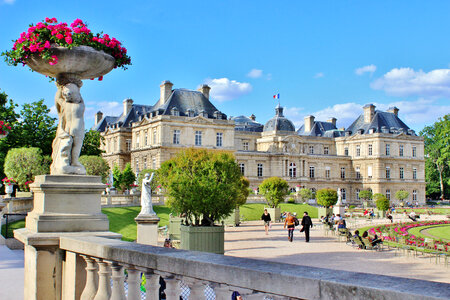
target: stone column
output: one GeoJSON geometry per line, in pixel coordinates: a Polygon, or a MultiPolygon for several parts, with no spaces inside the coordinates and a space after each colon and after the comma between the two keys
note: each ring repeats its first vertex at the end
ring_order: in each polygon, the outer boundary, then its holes
{"type": "Polygon", "coordinates": [[[59,240],[60,236],[90,235],[114,238],[121,238],[119,234],[109,232],[109,223],[107,217],[101,213],[101,194],[104,189],[100,176],[64,175],[42,175],[36,177],[34,183],[30,186],[34,194],[34,209],[27,215],[25,228],[14,231],[14,237],[24,243],[25,254],[24,279],[24,299],[31,300],[43,299],[47,300],[60,299],[64,295],[84,285],[86,279],[84,266],[74,254],[66,255],[59,249],[59,240]],[[64,272],[64,283],[61,277],[64,272]]]}
{"type": "Polygon", "coordinates": [[[160,219],[157,215],[143,215],[139,214],[135,219],[137,226],[137,243],[145,244],[150,245],[157,246],[158,242],[158,226],[160,219]]]}

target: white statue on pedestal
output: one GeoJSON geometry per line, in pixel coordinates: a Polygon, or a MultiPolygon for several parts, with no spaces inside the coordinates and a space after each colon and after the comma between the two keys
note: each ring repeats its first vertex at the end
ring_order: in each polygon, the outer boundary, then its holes
{"type": "Polygon", "coordinates": [[[338,200],[336,204],[337,205],[342,205],[342,193],[341,188],[338,188],[337,191],[338,196],[338,200]]]}
{"type": "Polygon", "coordinates": [[[141,197],[141,211],[139,215],[156,215],[156,214],[153,209],[152,203],[151,188],[151,181],[153,180],[154,174],[152,172],[151,176],[147,173],[146,173],[144,179],[142,180],[141,197]]]}

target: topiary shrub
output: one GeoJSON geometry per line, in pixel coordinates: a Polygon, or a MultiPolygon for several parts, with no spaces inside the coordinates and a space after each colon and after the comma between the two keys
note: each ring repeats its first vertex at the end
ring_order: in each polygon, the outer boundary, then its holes
{"type": "Polygon", "coordinates": [[[380,195],[375,198],[377,200],[375,200],[377,208],[381,211],[386,211],[389,209],[390,205],[390,201],[384,195],[380,194],[376,194],[376,195],[380,195]]]}
{"type": "Polygon", "coordinates": [[[314,193],[309,189],[303,188],[299,190],[299,195],[301,198],[303,203],[311,199],[314,199],[315,197],[314,193]]]}
{"type": "Polygon", "coordinates": [[[274,208],[278,207],[279,204],[284,201],[284,197],[289,194],[289,186],[286,180],[282,179],[278,177],[271,177],[263,181],[259,187],[260,194],[262,194],[266,199],[267,203],[270,207],[274,208]]]}
{"type": "Polygon", "coordinates": [[[336,204],[338,200],[338,195],[336,190],[332,189],[321,189],[316,192],[316,196],[317,202],[318,204],[327,208],[336,204]]]}
{"type": "Polygon", "coordinates": [[[102,182],[106,184],[109,173],[110,168],[109,167],[106,161],[106,160],[99,156],[89,155],[82,155],[84,156],[80,156],[79,160],[81,164],[85,167],[87,175],[100,176],[102,177],[102,182]]]}
{"type": "Polygon", "coordinates": [[[395,198],[399,200],[399,201],[403,201],[403,200],[408,198],[409,196],[409,192],[402,190],[400,190],[395,193],[395,198]]]}
{"type": "Polygon", "coordinates": [[[5,159],[4,170],[7,177],[15,179],[21,191],[29,191],[29,183],[34,181],[35,176],[38,175],[49,174],[50,161],[49,157],[42,156],[42,149],[32,147],[30,148],[14,148],[8,151],[5,159]]]}
{"type": "Polygon", "coordinates": [[[372,199],[373,198],[373,194],[372,191],[368,190],[363,190],[359,192],[359,198],[364,200],[367,201],[372,199]]]}
{"type": "Polygon", "coordinates": [[[135,175],[131,168],[131,167],[130,163],[127,163],[124,170],[122,172],[116,164],[113,169],[113,177],[114,181],[113,184],[116,189],[123,193],[125,190],[129,189],[132,184],[134,183],[135,179],[135,175]]]}

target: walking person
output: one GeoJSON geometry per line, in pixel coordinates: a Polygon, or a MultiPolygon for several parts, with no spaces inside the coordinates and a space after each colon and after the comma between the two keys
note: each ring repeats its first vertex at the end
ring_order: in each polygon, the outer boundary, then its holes
{"type": "Polygon", "coordinates": [[[311,219],[306,211],[305,210],[301,223],[302,227],[300,231],[301,232],[305,232],[305,241],[308,242],[309,242],[310,236],[310,228],[314,227],[311,219]]]}
{"type": "Polygon", "coordinates": [[[262,214],[261,219],[262,220],[264,221],[265,230],[265,234],[268,235],[268,231],[270,226],[271,218],[270,214],[268,213],[267,209],[264,209],[264,213],[262,214]]]}
{"type": "Polygon", "coordinates": [[[289,213],[291,212],[287,212],[287,214],[284,225],[284,227],[285,229],[287,225],[288,233],[288,239],[291,243],[293,240],[293,234],[295,227],[295,218],[289,213]]]}

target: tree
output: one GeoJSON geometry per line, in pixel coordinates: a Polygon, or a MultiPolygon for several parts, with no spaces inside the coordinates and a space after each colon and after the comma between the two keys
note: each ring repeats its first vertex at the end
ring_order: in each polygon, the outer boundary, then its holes
{"type": "Polygon", "coordinates": [[[49,116],[50,110],[44,103],[43,99],[29,104],[24,104],[20,114],[21,119],[16,129],[20,135],[22,146],[31,147],[37,147],[41,149],[44,155],[51,155],[52,151],[52,143],[56,133],[56,119],[49,116]]]}
{"type": "Polygon", "coordinates": [[[165,189],[168,196],[169,196],[168,205],[176,212],[184,215],[186,224],[206,226],[213,226],[215,222],[225,218],[236,208],[237,202],[242,189],[241,174],[238,166],[233,155],[227,152],[217,151],[211,151],[190,148],[180,152],[173,158],[164,162],[158,170],[162,185],[165,189]]]}
{"type": "Polygon", "coordinates": [[[272,177],[264,180],[259,187],[260,192],[266,199],[267,203],[270,207],[274,208],[278,207],[279,204],[284,201],[284,197],[289,194],[289,186],[286,180],[276,177],[272,177]]]}
{"type": "Polygon", "coordinates": [[[309,189],[303,188],[299,190],[299,195],[303,202],[306,202],[307,200],[314,199],[314,195],[312,191],[309,189]]]}
{"type": "Polygon", "coordinates": [[[374,197],[376,203],[376,207],[381,211],[386,211],[388,210],[390,206],[390,202],[387,198],[387,197],[381,194],[374,194],[378,196],[374,197]]]}
{"type": "Polygon", "coordinates": [[[19,106],[13,102],[13,100],[8,98],[8,95],[0,90],[0,120],[4,121],[4,122],[9,124],[12,128],[7,137],[0,139],[0,177],[3,178],[5,174],[3,169],[6,155],[11,148],[17,148],[21,146],[18,142],[20,142],[20,138],[17,137],[17,132],[16,127],[18,122],[19,116],[14,110],[19,106]]]}
{"type": "Polygon", "coordinates": [[[122,172],[116,164],[113,169],[113,177],[114,181],[113,184],[116,189],[122,192],[126,190],[134,183],[135,179],[135,175],[131,168],[131,164],[127,163],[124,170],[122,172]]]}
{"type": "Polygon", "coordinates": [[[250,182],[246,177],[242,176],[241,179],[241,183],[240,192],[236,200],[237,203],[236,204],[238,207],[245,204],[248,196],[250,192],[249,185],[250,187],[250,182]]]}
{"type": "Polygon", "coordinates": [[[338,195],[336,190],[332,189],[321,189],[316,192],[317,205],[318,204],[327,208],[336,204],[338,200],[338,195]]]}
{"type": "Polygon", "coordinates": [[[405,199],[409,197],[409,192],[402,190],[400,190],[395,193],[395,198],[399,200],[399,201],[403,201],[405,199]]]}
{"type": "MultiPolygon", "coordinates": [[[[425,155],[427,160],[431,161],[434,165],[439,177],[440,197],[443,200],[445,196],[445,182],[448,181],[449,177],[445,177],[448,167],[450,159],[450,114],[446,114],[443,118],[439,118],[437,122],[430,126],[426,126],[419,134],[424,137],[425,155]]],[[[430,174],[426,174],[426,179],[429,183],[430,174]]]]}
{"type": "Polygon", "coordinates": [[[364,200],[365,201],[371,200],[373,197],[372,191],[370,190],[363,190],[359,192],[359,198],[364,200]]]}
{"type": "Polygon", "coordinates": [[[101,176],[103,181],[101,182],[106,183],[109,173],[110,168],[109,167],[106,161],[102,157],[93,155],[82,155],[84,156],[80,156],[79,160],[82,165],[86,168],[86,171],[87,175],[101,176]]]}
{"type": "Polygon", "coordinates": [[[35,148],[14,148],[9,151],[6,157],[4,168],[6,176],[14,179],[17,181],[20,190],[28,190],[28,184],[34,181],[35,175],[49,174],[50,160],[49,158],[46,159],[42,154],[42,150],[34,147],[35,148]]]}
{"type": "Polygon", "coordinates": [[[99,156],[105,151],[102,151],[100,147],[104,144],[104,137],[98,131],[94,130],[90,130],[88,131],[87,131],[84,138],[83,145],[81,151],[81,155],[92,155],[99,156]]]}

